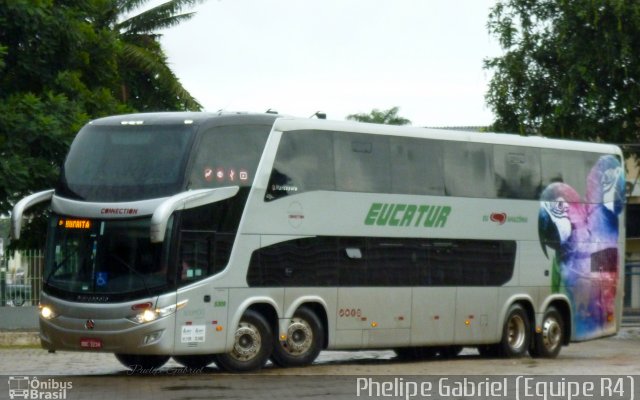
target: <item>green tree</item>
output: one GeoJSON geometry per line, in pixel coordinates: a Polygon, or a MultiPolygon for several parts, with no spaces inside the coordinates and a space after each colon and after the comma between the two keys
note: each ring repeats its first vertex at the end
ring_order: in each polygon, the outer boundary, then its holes
{"type": "Polygon", "coordinates": [[[6,53],[6,47],[0,46],[0,69],[1,71],[4,67],[5,66],[4,61],[4,57],[6,53]]]}
{"type": "Polygon", "coordinates": [[[110,29],[119,38],[118,65],[120,76],[119,97],[122,102],[139,111],[182,110],[201,110],[201,105],[182,85],[168,65],[166,56],[159,43],[160,35],[158,31],[174,26],[194,16],[194,12],[182,12],[186,7],[195,5],[203,0],[171,0],[136,14],[150,0],[110,0],[97,3],[94,23],[98,29],[110,29]]]}
{"type": "MultiPolygon", "coordinates": [[[[119,76],[116,60],[117,42],[112,31],[96,29],[88,19],[90,2],[39,0],[0,0],[0,118],[0,214],[7,214],[17,199],[29,193],[54,186],[60,165],[75,133],[89,118],[128,110],[111,94],[119,76]]],[[[44,235],[40,233],[26,234],[24,245],[42,245],[44,235]]],[[[43,224],[31,223],[27,230],[42,232],[43,224]]],[[[43,221],[41,212],[33,221],[43,221]]]]}
{"type": "Polygon", "coordinates": [[[488,31],[497,38],[504,52],[502,56],[485,60],[485,68],[494,72],[485,98],[496,117],[493,128],[498,131],[506,131],[576,139],[601,140],[620,143],[638,141],[640,121],[640,38],[640,2],[633,0],[499,0],[489,14],[488,31]]]}
{"type": "MultiPolygon", "coordinates": [[[[197,0],[173,0],[129,18],[122,17],[142,6],[148,0],[0,0],[0,214],[7,214],[18,199],[30,193],[53,187],[69,145],[76,132],[90,119],[106,115],[134,111],[199,109],[199,104],[186,92],[168,66],[154,30],[169,27],[192,16],[179,13],[183,6],[195,4],[197,0]]],[[[19,247],[42,246],[44,237],[44,216],[41,211],[27,226],[19,247]]]]}
{"type": "Polygon", "coordinates": [[[363,113],[353,114],[348,115],[345,119],[361,122],[384,124],[395,125],[407,125],[411,124],[411,120],[398,116],[399,107],[393,107],[386,110],[382,110],[374,109],[368,114],[363,113]]]}

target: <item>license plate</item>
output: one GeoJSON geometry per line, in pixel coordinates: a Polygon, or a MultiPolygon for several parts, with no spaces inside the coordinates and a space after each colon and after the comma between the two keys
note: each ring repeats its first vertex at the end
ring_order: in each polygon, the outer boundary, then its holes
{"type": "Polygon", "coordinates": [[[89,338],[83,338],[81,339],[80,340],[80,347],[84,349],[101,349],[102,347],[102,341],[101,339],[89,338]]]}

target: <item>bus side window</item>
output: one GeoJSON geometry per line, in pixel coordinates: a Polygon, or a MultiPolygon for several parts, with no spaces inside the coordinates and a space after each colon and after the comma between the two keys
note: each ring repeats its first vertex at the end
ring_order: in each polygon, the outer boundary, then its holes
{"type": "Polygon", "coordinates": [[[209,247],[206,238],[198,233],[182,232],[181,236],[179,266],[179,279],[183,281],[191,281],[200,279],[205,277],[208,269],[209,259],[208,253],[209,247]]]}
{"type": "Polygon", "coordinates": [[[335,171],[336,177],[336,186],[338,191],[353,192],[391,193],[389,137],[379,135],[369,135],[354,133],[334,132],[334,139],[335,171]]]}
{"type": "Polygon", "coordinates": [[[368,274],[367,261],[368,253],[366,239],[361,238],[342,237],[338,239],[338,258],[339,272],[338,277],[339,285],[344,287],[355,286],[353,287],[369,285],[370,279],[368,274]]]}
{"type": "Polygon", "coordinates": [[[489,144],[467,142],[443,141],[444,153],[444,169],[446,172],[446,180],[445,182],[446,194],[450,196],[484,198],[496,198],[496,193],[493,160],[493,146],[489,144]]]}
{"type": "Polygon", "coordinates": [[[587,191],[587,185],[588,175],[591,169],[596,163],[601,154],[594,153],[586,153],[575,151],[563,151],[551,149],[544,149],[541,151],[542,173],[542,182],[544,187],[554,182],[563,182],[574,188],[583,198],[587,191]]]}
{"type": "Polygon", "coordinates": [[[209,232],[192,232],[182,231],[181,236],[178,273],[180,281],[191,281],[198,280],[222,271],[228,263],[235,236],[235,234],[229,234],[209,232]]]}
{"type": "Polygon", "coordinates": [[[393,193],[411,194],[444,195],[444,180],[442,146],[442,141],[412,138],[390,137],[391,184],[393,193]]]}
{"type": "Polygon", "coordinates": [[[494,163],[496,179],[496,185],[498,193],[498,197],[502,198],[525,199],[538,199],[542,189],[542,179],[540,163],[540,150],[536,148],[496,145],[494,148],[494,163]]]}
{"type": "Polygon", "coordinates": [[[270,129],[262,125],[231,125],[229,126],[216,126],[206,131],[202,134],[195,153],[189,177],[189,189],[237,185],[248,188],[251,184],[270,129]]]}
{"type": "Polygon", "coordinates": [[[276,156],[265,196],[265,201],[270,201],[287,196],[315,190],[335,190],[333,150],[332,137],[331,132],[319,131],[292,131],[283,133],[276,156]]]}

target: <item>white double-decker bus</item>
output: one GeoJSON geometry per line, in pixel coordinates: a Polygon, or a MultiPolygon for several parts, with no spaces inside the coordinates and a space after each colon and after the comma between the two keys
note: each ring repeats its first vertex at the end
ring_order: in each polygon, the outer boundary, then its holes
{"type": "Polygon", "coordinates": [[[28,196],[13,207],[13,233],[19,237],[23,213],[34,203],[51,202],[39,332],[44,349],[112,352],[126,367],[159,368],[171,357],[187,367],[200,367],[214,363],[227,371],[251,371],[261,367],[270,359],[278,366],[309,365],[323,349],[395,349],[401,357],[455,356],[463,346],[475,346],[484,355],[555,357],[566,343],[616,334],[621,320],[624,244],[624,174],[620,149],[611,145],[486,133],[475,133],[285,117],[269,114],[156,113],[109,117],[90,122],[78,134],[71,147],[56,188],[28,196]]]}

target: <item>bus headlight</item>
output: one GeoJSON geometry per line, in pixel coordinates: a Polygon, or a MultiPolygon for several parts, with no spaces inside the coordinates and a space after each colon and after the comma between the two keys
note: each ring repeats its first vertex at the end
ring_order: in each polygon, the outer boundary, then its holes
{"type": "Polygon", "coordinates": [[[152,310],[145,310],[145,311],[137,316],[137,318],[140,323],[153,321],[158,318],[158,314],[156,311],[152,310]]]}
{"type": "Polygon", "coordinates": [[[157,308],[154,310],[150,309],[146,309],[142,312],[128,319],[141,324],[151,322],[161,318],[165,317],[174,313],[185,306],[188,300],[184,300],[176,304],[161,308],[157,308]]]}
{"type": "Polygon", "coordinates": [[[40,316],[45,319],[50,320],[56,317],[57,315],[50,307],[41,305],[39,306],[40,310],[40,316]]]}

